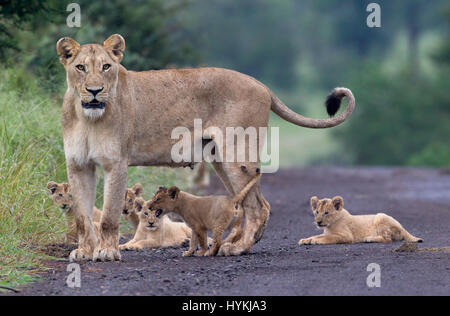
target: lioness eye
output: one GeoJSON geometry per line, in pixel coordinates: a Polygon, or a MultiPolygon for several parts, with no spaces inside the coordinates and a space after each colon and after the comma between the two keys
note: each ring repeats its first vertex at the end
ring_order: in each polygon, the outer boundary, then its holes
{"type": "Polygon", "coordinates": [[[109,70],[108,69],[112,66],[110,64],[104,64],[103,67],[103,71],[109,70]]]}
{"type": "Polygon", "coordinates": [[[85,69],[84,65],[78,64],[80,65],[76,65],[76,68],[81,71],[85,71],[85,69]]]}
{"type": "Polygon", "coordinates": [[[63,197],[63,194],[59,194],[60,197],[63,197]]]}

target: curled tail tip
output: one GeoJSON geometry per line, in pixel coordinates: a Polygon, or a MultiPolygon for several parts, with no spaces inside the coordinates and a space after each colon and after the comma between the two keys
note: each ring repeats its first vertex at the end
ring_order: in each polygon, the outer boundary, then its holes
{"type": "Polygon", "coordinates": [[[341,104],[341,98],[337,97],[334,93],[334,90],[332,93],[328,95],[326,100],[325,103],[327,112],[330,117],[333,117],[339,111],[341,104]]]}
{"type": "Polygon", "coordinates": [[[336,115],[340,108],[342,99],[344,97],[349,93],[351,94],[351,92],[348,88],[336,87],[338,88],[334,88],[332,92],[327,96],[325,103],[327,111],[327,112],[331,118],[332,117],[336,115]]]}

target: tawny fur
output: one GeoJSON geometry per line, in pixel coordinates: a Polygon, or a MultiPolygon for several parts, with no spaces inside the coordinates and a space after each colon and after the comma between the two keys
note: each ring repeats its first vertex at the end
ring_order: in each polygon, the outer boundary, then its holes
{"type": "Polygon", "coordinates": [[[243,210],[241,204],[247,194],[257,182],[261,175],[258,168],[257,173],[253,178],[238,194],[233,197],[225,196],[212,196],[200,197],[181,191],[175,186],[168,189],[162,186],[149,203],[149,208],[163,215],[167,213],[172,212],[179,214],[193,231],[189,249],[183,253],[183,256],[190,256],[194,254],[197,256],[213,256],[217,254],[222,243],[222,236],[227,229],[231,228],[230,234],[224,242],[228,242],[232,241],[241,234],[241,223],[243,214],[243,210]],[[212,244],[210,249],[208,249],[207,240],[207,235],[208,231],[212,231],[212,244]],[[197,249],[200,244],[200,249],[197,249]]]}
{"type": "Polygon", "coordinates": [[[151,201],[146,202],[141,198],[136,198],[134,212],[139,215],[140,223],[133,239],[125,244],[119,246],[119,250],[136,250],[160,248],[165,248],[169,247],[180,246],[185,242],[191,238],[191,230],[185,223],[173,222],[167,216],[163,216],[160,214],[154,214],[157,212],[149,208],[151,201]]]}
{"type": "Polygon", "coordinates": [[[343,208],[344,202],[343,197],[337,196],[332,199],[324,199],[320,200],[315,196],[310,199],[311,207],[313,211],[316,225],[320,228],[324,230],[324,234],[300,240],[299,245],[322,244],[341,244],[360,243],[364,242],[369,243],[387,243],[396,241],[421,242],[424,240],[413,236],[407,231],[403,227],[400,223],[393,218],[383,213],[379,213],[375,215],[351,215],[348,211],[343,208]]]}
{"type": "MultiPolygon", "coordinates": [[[[293,112],[285,105],[264,85],[251,77],[234,71],[216,68],[177,69],[138,72],[128,71],[121,64],[125,49],[125,42],[121,35],[115,34],[106,39],[103,45],[95,44],[82,45],[70,38],[62,38],[55,44],[59,58],[66,71],[67,88],[62,108],[62,126],[68,178],[73,196],[79,236],[79,248],[70,253],[70,260],[121,260],[118,247],[119,225],[127,179],[127,166],[164,166],[180,167],[190,165],[190,162],[175,163],[172,159],[171,152],[173,146],[178,140],[171,137],[173,129],[184,126],[194,135],[194,119],[202,119],[204,131],[210,127],[218,128],[225,136],[227,127],[257,128],[258,132],[256,143],[260,143],[259,127],[268,127],[269,114],[271,110],[286,120],[301,126],[313,128],[328,128],[342,123],[351,113],[355,105],[354,98],[350,90],[343,88],[334,89],[333,95],[340,100],[346,96],[349,100],[346,111],[336,117],[324,120],[309,119],[293,112]],[[97,241],[92,222],[92,214],[95,198],[96,180],[95,176],[97,165],[105,171],[104,201],[100,235],[97,241]]],[[[236,255],[247,252],[262,236],[270,215],[270,207],[256,184],[242,204],[245,211],[245,224],[242,237],[231,245],[223,245],[223,253],[236,255]]],[[[249,180],[249,176],[240,172],[241,162],[218,162],[211,164],[232,196],[241,190],[249,180]]],[[[216,144],[216,150],[226,156],[226,147],[216,144]]],[[[246,163],[248,168],[261,166],[259,161],[246,163]]],[[[208,139],[214,141],[215,136],[212,132],[208,139]]],[[[245,151],[249,150],[250,144],[246,144],[245,151]]],[[[191,139],[193,146],[197,139],[191,139]]]]}
{"type": "MultiPolygon", "coordinates": [[[[56,205],[63,213],[66,219],[67,228],[67,232],[65,236],[65,244],[78,244],[78,234],[75,215],[73,207],[73,198],[70,192],[70,188],[68,183],[58,183],[51,181],[47,183],[47,188],[52,199],[56,205]]],[[[95,226],[95,231],[97,235],[99,231],[99,224],[101,219],[102,213],[98,208],[94,207],[93,210],[93,222],[95,226]]]]}
{"type": "Polygon", "coordinates": [[[127,188],[125,196],[125,202],[122,213],[122,218],[128,222],[132,227],[135,233],[138,228],[140,220],[139,215],[135,212],[134,203],[136,199],[142,197],[143,189],[142,184],[136,184],[131,188],[127,188]]]}

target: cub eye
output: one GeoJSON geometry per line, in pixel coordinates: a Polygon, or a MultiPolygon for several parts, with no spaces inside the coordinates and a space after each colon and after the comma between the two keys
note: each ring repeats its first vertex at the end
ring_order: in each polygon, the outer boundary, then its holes
{"type": "Polygon", "coordinates": [[[109,69],[110,69],[111,65],[109,64],[104,64],[103,67],[103,71],[105,71],[109,69]]]}
{"type": "Polygon", "coordinates": [[[326,215],[327,215],[330,213],[328,212],[323,213],[326,215]]]}
{"type": "Polygon", "coordinates": [[[150,215],[146,212],[144,212],[144,215],[146,216],[150,215]]]}
{"type": "Polygon", "coordinates": [[[158,217],[161,215],[162,211],[163,210],[159,209],[155,212],[155,216],[158,217]]]}
{"type": "Polygon", "coordinates": [[[127,201],[130,203],[132,203],[132,199],[131,199],[127,201]]]}
{"type": "Polygon", "coordinates": [[[317,211],[314,213],[319,214],[319,212],[317,211]]]}
{"type": "Polygon", "coordinates": [[[157,202],[161,200],[161,198],[157,198],[156,201],[157,202]]]}
{"type": "Polygon", "coordinates": [[[85,70],[85,66],[80,64],[75,66],[77,67],[76,68],[79,70],[84,72],[85,70]]]}

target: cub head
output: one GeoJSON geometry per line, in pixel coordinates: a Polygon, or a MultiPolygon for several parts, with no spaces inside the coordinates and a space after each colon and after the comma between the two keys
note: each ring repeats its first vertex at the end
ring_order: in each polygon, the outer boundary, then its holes
{"type": "Polygon", "coordinates": [[[59,184],[53,181],[49,181],[47,185],[47,188],[54,202],[63,212],[67,212],[69,210],[73,207],[73,198],[70,192],[69,184],[67,183],[61,183],[59,184]]]}
{"type": "Polygon", "coordinates": [[[125,200],[123,209],[122,214],[126,220],[134,213],[134,205],[135,199],[142,196],[143,188],[141,184],[136,184],[131,188],[127,188],[125,196],[125,200]]]}
{"type": "Polygon", "coordinates": [[[332,199],[324,199],[320,200],[314,195],[310,200],[311,207],[315,218],[316,225],[320,228],[329,227],[340,218],[341,212],[343,210],[344,202],[343,197],[337,196],[332,199]]]}
{"type": "Polygon", "coordinates": [[[151,208],[152,201],[144,201],[141,197],[135,199],[134,206],[135,210],[139,215],[139,219],[141,224],[146,229],[150,231],[156,231],[160,227],[163,214],[162,210],[155,210],[151,208]]]}
{"type": "Polygon", "coordinates": [[[161,213],[163,215],[174,210],[176,206],[180,190],[177,186],[173,186],[169,188],[160,187],[154,196],[149,205],[151,209],[161,213]]]}
{"type": "Polygon", "coordinates": [[[66,37],[62,38],[57,42],[56,47],[59,58],[66,71],[68,87],[74,90],[81,100],[77,106],[82,107],[83,113],[87,118],[95,120],[103,116],[111,105],[109,101],[115,97],[120,63],[123,57],[123,53],[125,49],[125,42],[122,36],[114,34],[104,41],[103,45],[95,44],[91,44],[81,45],[73,39],[66,37]]]}

